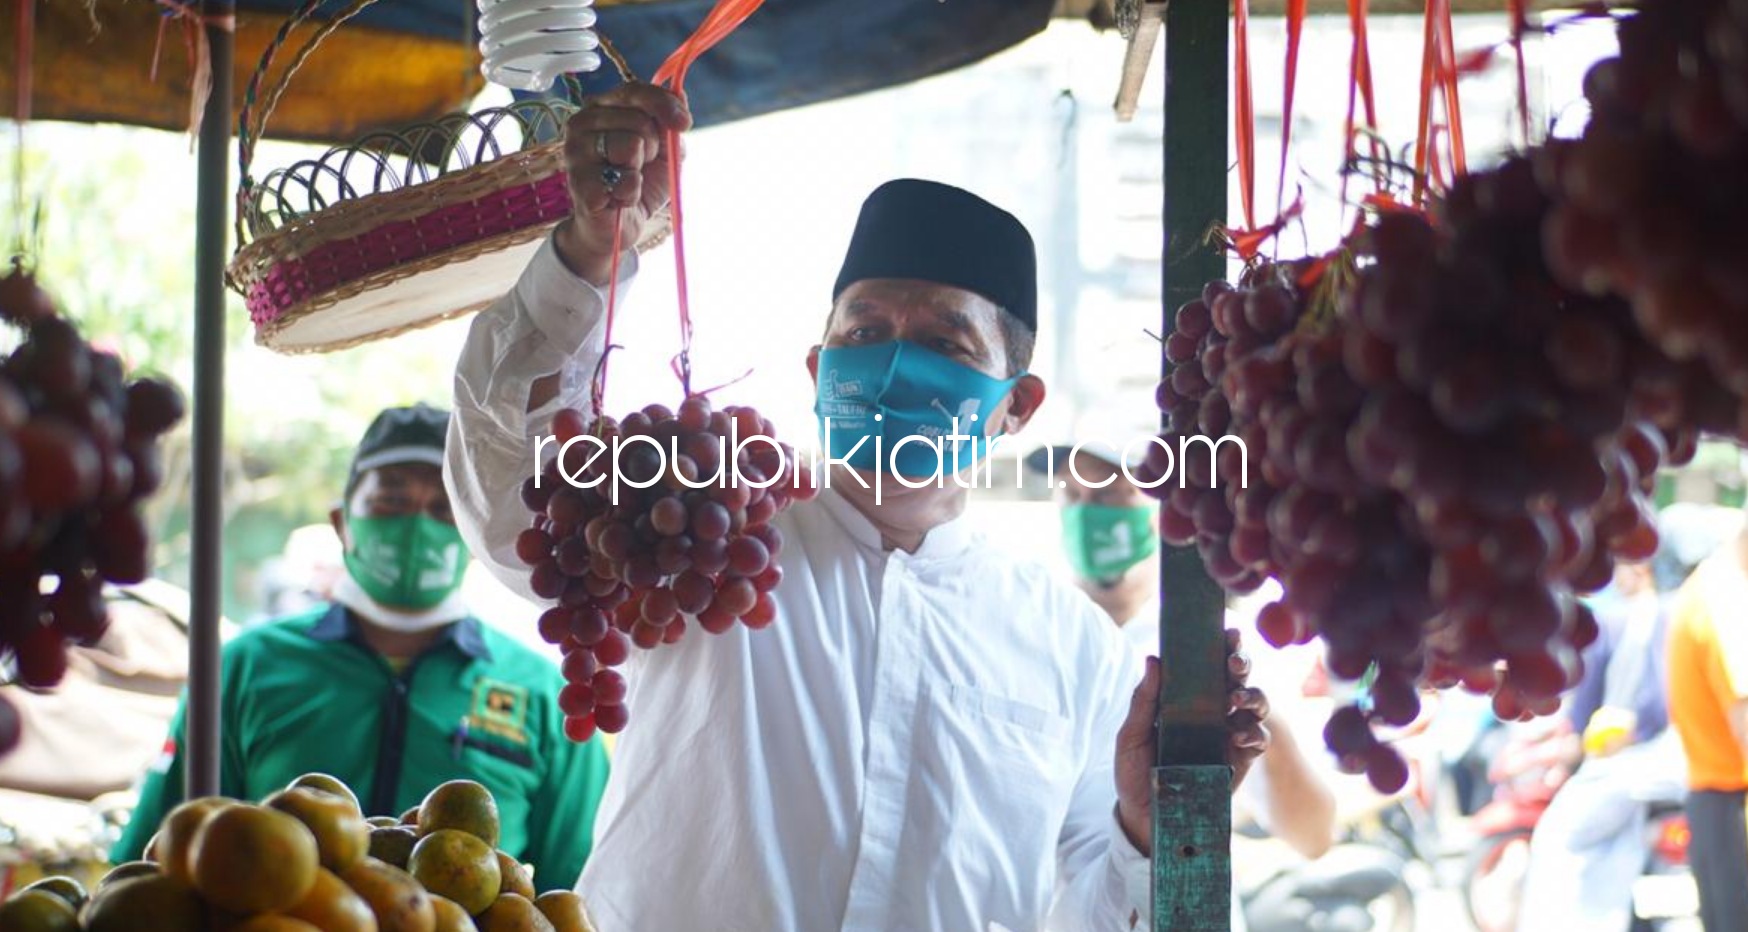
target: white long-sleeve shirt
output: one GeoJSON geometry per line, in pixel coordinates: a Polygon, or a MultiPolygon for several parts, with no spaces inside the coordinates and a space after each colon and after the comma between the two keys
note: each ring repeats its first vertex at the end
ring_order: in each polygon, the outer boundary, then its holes
{"type": "MultiPolygon", "coordinates": [[[[577,885],[602,928],[635,932],[781,932],[1033,929],[1124,930],[1149,926],[1149,866],[1115,821],[1114,747],[1141,670],[1113,627],[1085,596],[1038,568],[997,557],[961,519],[933,529],[916,553],[884,550],[874,525],[830,490],[776,518],[785,540],[775,624],[713,637],[693,627],[679,644],[635,653],[629,664],[631,725],[618,742],[591,857],[577,885]]],[[[603,295],[565,269],[548,239],[511,293],[475,320],[457,368],[446,477],[459,526],[470,547],[506,585],[531,596],[512,541],[529,520],[517,489],[536,469],[534,440],[561,406],[589,410],[590,377],[603,346],[603,295]],[[534,378],[561,372],[560,397],[536,412],[524,413],[534,378]]]]}

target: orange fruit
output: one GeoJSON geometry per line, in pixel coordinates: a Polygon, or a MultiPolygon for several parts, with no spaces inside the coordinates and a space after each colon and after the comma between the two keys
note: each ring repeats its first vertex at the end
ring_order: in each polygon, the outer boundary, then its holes
{"type": "Polygon", "coordinates": [[[300,919],[284,915],[266,914],[250,918],[230,927],[230,932],[325,932],[324,928],[300,919]]]}
{"type": "Polygon", "coordinates": [[[388,828],[376,828],[370,832],[368,844],[368,855],[398,868],[405,869],[412,850],[419,838],[415,829],[407,826],[397,826],[388,828]]]}
{"type": "Polygon", "coordinates": [[[549,891],[536,898],[535,905],[549,921],[557,932],[596,932],[595,926],[580,895],[572,891],[549,891]]]}
{"type": "Polygon", "coordinates": [[[440,896],[433,896],[432,899],[436,921],[434,932],[479,932],[478,927],[465,909],[451,900],[440,896]]]}
{"type": "Polygon", "coordinates": [[[0,904],[0,928],[12,932],[79,932],[80,926],[75,909],[62,897],[46,890],[23,890],[0,904]]]}
{"type": "Polygon", "coordinates": [[[430,892],[453,900],[471,915],[477,915],[490,906],[500,893],[501,873],[495,851],[474,835],[455,829],[439,829],[421,838],[409,857],[408,872],[430,892]]]}
{"type": "Polygon", "coordinates": [[[361,806],[355,794],[344,782],[328,774],[317,772],[312,772],[300,776],[287,785],[286,789],[309,788],[343,798],[349,802],[353,810],[362,814],[361,806]]]}
{"type": "Polygon", "coordinates": [[[141,929],[198,931],[206,928],[206,907],[192,888],[162,874],[153,876],[138,876],[116,881],[101,888],[88,905],[84,917],[86,932],[136,932],[141,929]]]}
{"type": "Polygon", "coordinates": [[[223,909],[244,914],[281,911],[300,902],[315,883],[319,861],[316,838],[300,820],[274,809],[240,804],[226,807],[211,815],[195,835],[189,856],[194,886],[206,900],[223,909]]]}
{"type": "Polygon", "coordinates": [[[536,897],[531,875],[525,866],[502,850],[496,852],[499,863],[501,880],[501,893],[512,893],[531,901],[536,897]]]}
{"type": "Polygon", "coordinates": [[[513,893],[507,893],[499,896],[487,910],[475,918],[480,932],[554,932],[553,926],[528,899],[513,893]]]}
{"type": "Polygon", "coordinates": [[[417,829],[421,837],[441,829],[453,829],[468,832],[485,842],[488,847],[495,848],[499,841],[500,827],[498,810],[494,799],[484,786],[472,780],[453,780],[440,785],[430,792],[420,806],[417,829]]]}
{"type": "Polygon", "coordinates": [[[157,861],[163,873],[185,884],[193,884],[187,854],[199,829],[212,814],[237,802],[223,797],[202,797],[181,803],[166,815],[155,838],[151,860],[157,861]]]}
{"type": "Polygon", "coordinates": [[[366,901],[329,870],[318,868],[315,882],[308,893],[294,906],[282,911],[285,915],[303,920],[326,932],[378,932],[378,924],[374,912],[366,901]]]}
{"type": "Polygon", "coordinates": [[[371,908],[376,916],[379,932],[435,932],[436,914],[432,898],[414,878],[403,870],[372,858],[366,858],[341,877],[371,908]]]}

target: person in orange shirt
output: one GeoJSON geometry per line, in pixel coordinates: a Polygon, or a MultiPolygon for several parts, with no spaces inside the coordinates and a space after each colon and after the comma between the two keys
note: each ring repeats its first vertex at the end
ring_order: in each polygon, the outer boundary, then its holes
{"type": "Polygon", "coordinates": [[[1748,531],[1746,527],[1736,540],[1700,565],[1679,593],[1670,625],[1668,648],[1669,713],[1682,742],[1688,764],[1688,817],[1691,828],[1690,860],[1699,891],[1702,923],[1708,932],[1739,932],[1748,928],[1748,822],[1743,805],[1748,792],[1748,608],[1748,531]]]}

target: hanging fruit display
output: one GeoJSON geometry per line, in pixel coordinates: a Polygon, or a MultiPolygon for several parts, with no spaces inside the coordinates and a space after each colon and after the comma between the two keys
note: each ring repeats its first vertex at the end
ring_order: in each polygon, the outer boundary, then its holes
{"type": "MultiPolygon", "coordinates": [[[[0,366],[0,665],[10,664],[15,681],[38,689],[59,683],[66,669],[68,642],[93,643],[105,633],[109,619],[101,591],[104,583],[140,583],[150,572],[150,542],[139,506],[162,484],[159,439],[184,417],[184,402],[177,387],[159,379],[127,379],[119,357],[92,347],[18,263],[0,283],[0,316],[21,338],[0,366]]],[[[7,735],[16,736],[16,728],[0,727],[0,753],[7,735]]]]}
{"type": "MultiPolygon", "coordinates": [[[[1703,433],[1748,438],[1748,282],[1739,260],[1748,242],[1727,218],[1748,205],[1748,20],[1722,2],[1659,3],[1620,22],[1622,54],[1595,67],[1585,85],[1596,114],[1581,140],[1548,140],[1483,171],[1465,171],[1448,12],[1429,3],[1421,118],[1409,205],[1381,192],[1366,199],[1363,221],[1329,254],[1291,262],[1261,258],[1258,247],[1291,217],[1258,229],[1252,211],[1246,125],[1237,127],[1246,229],[1229,236],[1246,269],[1234,283],[1214,282],[1176,312],[1157,400],[1170,425],[1138,478],[1162,500],[1161,533],[1171,544],[1197,547],[1211,576],[1235,594],[1278,579],[1283,596],[1258,612],[1258,632],[1274,646],[1323,640],[1331,674],[1370,685],[1361,703],[1335,710],[1324,736],[1343,767],[1391,793],[1405,784],[1408,768],[1378,730],[1415,721],[1423,688],[1460,686],[1492,697],[1495,713],[1507,720],[1552,713],[1583,672],[1579,654],[1599,633],[1582,596],[1609,584],[1616,561],[1646,561],[1659,546],[1651,497],[1658,468],[1690,460],[1703,433]]],[[[1352,83],[1371,102],[1361,16],[1356,19],[1352,83]]]]}
{"type": "MultiPolygon", "coordinates": [[[[607,356],[598,363],[592,387],[593,412],[564,409],[550,426],[562,450],[523,486],[522,501],[534,514],[533,524],[517,540],[517,554],[531,567],[530,588],[537,597],[556,602],[538,621],[542,638],[561,647],[566,685],[559,698],[568,737],[582,742],[598,731],[617,733],[628,725],[628,682],[616,668],[628,661],[633,647],[647,650],[679,641],[692,618],[708,634],[723,634],[738,624],[763,629],[776,618],[772,591],[781,581],[782,534],[771,521],[791,503],[816,495],[811,475],[788,445],[776,440],[772,422],[747,406],[714,407],[706,391],[693,391],[690,359],[692,332],[686,285],[680,159],[664,159],[669,176],[681,344],[673,365],[683,393],[677,409],[654,403],[617,420],[602,413],[607,356]]],[[[756,11],[763,0],[720,0],[699,28],[656,73],[654,82],[680,95],[689,65],[756,11]]],[[[616,240],[606,310],[606,341],[611,352],[620,245],[616,240]]],[[[679,152],[678,138],[669,132],[664,151],[679,152]]]]}

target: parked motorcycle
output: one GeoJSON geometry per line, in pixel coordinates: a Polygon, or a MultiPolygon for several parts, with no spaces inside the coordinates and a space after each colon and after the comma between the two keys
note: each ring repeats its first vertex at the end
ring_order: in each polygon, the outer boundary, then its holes
{"type": "Polygon", "coordinates": [[[1634,919],[1630,932],[1702,932],[1698,916],[1698,895],[1688,859],[1688,850],[1691,834],[1680,799],[1660,799],[1651,802],[1646,830],[1646,861],[1643,873],[1634,883],[1633,894],[1634,919]]]}
{"type": "Polygon", "coordinates": [[[1415,925],[1415,905],[1412,891],[1404,878],[1404,863],[1399,855],[1378,846],[1357,843],[1336,846],[1315,861],[1305,862],[1282,871],[1240,897],[1244,916],[1249,932],[1375,932],[1412,932],[1415,925]]]}
{"type": "Polygon", "coordinates": [[[1570,728],[1560,719],[1508,725],[1508,738],[1489,770],[1488,778],[1494,787],[1493,799],[1471,819],[1471,829],[1476,839],[1464,871],[1463,891],[1465,906],[1474,927],[1481,932],[1515,932],[1524,881],[1528,871],[1530,839],[1536,825],[1569,775],[1575,746],[1570,728]]]}

